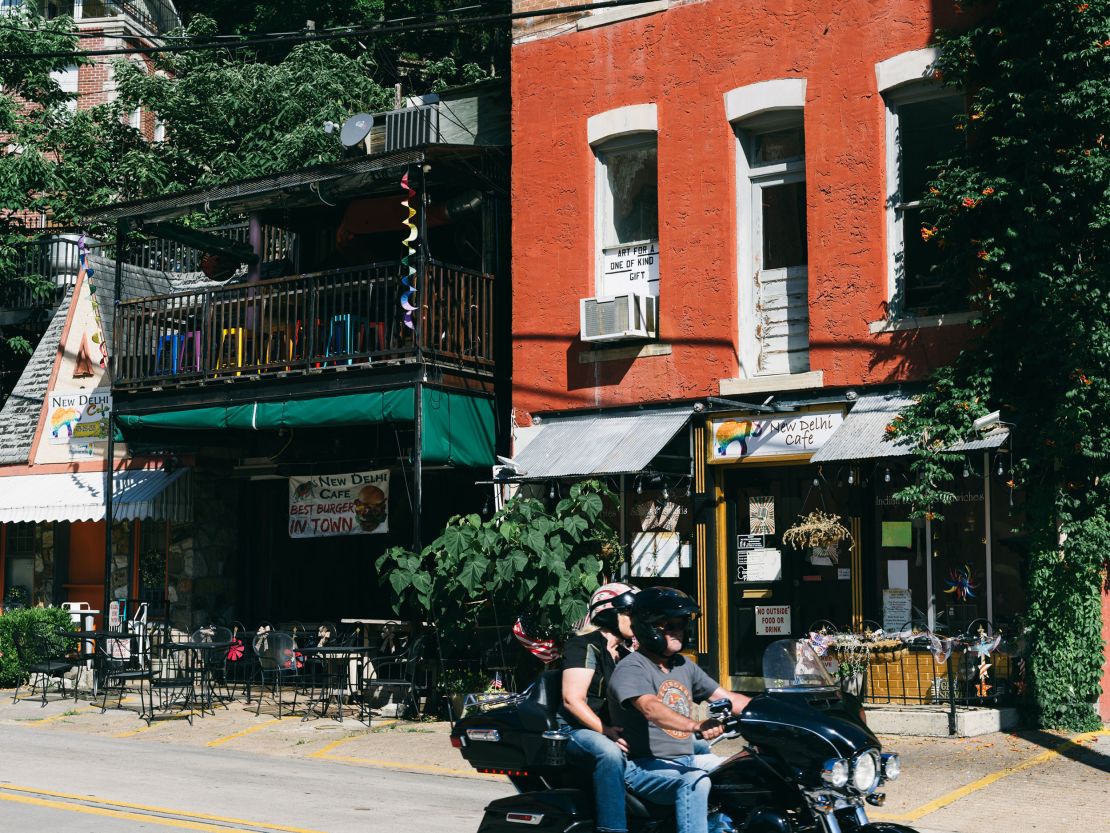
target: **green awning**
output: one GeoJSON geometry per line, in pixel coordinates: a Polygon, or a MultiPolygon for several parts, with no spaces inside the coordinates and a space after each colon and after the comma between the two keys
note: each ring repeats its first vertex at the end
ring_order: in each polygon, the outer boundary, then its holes
{"type": "MultiPolygon", "coordinates": [[[[128,435],[142,434],[146,439],[156,432],[223,430],[275,430],[283,428],[320,428],[414,421],[414,397],[412,387],[391,390],[294,400],[261,402],[170,411],[141,415],[117,414],[116,421],[126,442],[128,435]]],[[[423,387],[422,391],[423,431],[422,453],[425,464],[449,464],[472,467],[485,467],[494,465],[494,405],[491,399],[459,392],[423,387]]]]}

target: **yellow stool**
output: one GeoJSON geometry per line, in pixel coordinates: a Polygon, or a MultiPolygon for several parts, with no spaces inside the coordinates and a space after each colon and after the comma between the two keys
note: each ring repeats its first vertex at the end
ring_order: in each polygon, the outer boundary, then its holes
{"type": "MultiPolygon", "coordinates": [[[[241,328],[224,328],[221,332],[221,337],[216,358],[215,370],[232,366],[239,368],[243,367],[244,344],[245,331],[241,328]],[[233,341],[235,362],[233,366],[229,360],[225,361],[226,350],[229,340],[233,341]]],[[[234,375],[238,376],[242,374],[238,369],[234,375]]]]}

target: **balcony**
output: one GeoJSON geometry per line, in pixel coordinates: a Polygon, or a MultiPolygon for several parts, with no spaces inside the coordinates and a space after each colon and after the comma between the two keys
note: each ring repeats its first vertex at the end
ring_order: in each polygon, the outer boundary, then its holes
{"type": "Polygon", "coordinates": [[[414,328],[405,327],[400,299],[405,287],[401,280],[408,270],[399,262],[388,262],[124,301],[117,305],[114,323],[113,388],[130,391],[308,375],[425,362],[466,374],[487,378],[493,375],[493,276],[428,259],[417,266],[414,328]]]}

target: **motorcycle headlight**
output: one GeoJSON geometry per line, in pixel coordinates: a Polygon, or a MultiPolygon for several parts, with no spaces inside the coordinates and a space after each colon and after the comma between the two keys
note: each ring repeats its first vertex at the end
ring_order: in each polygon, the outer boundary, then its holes
{"type": "Polygon", "coordinates": [[[879,765],[878,755],[873,751],[869,750],[860,754],[854,759],[851,769],[851,784],[853,788],[861,793],[869,793],[878,785],[879,765]]]}
{"type": "Polygon", "coordinates": [[[882,774],[884,779],[888,781],[896,780],[899,777],[901,768],[899,756],[894,753],[884,753],[882,756],[882,774]]]}
{"type": "Polygon", "coordinates": [[[849,762],[841,758],[827,760],[823,765],[821,772],[821,777],[824,782],[830,786],[837,788],[842,788],[847,785],[849,778],[849,762]]]}

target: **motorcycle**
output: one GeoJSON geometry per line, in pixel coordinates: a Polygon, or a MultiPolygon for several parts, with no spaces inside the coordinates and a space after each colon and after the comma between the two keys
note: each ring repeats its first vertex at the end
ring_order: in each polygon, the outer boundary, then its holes
{"type": "MultiPolygon", "coordinates": [[[[756,696],[740,714],[733,714],[728,699],[710,703],[710,713],[723,723],[725,733],[718,739],[743,738],[748,746],[711,771],[710,813],[724,812],[741,833],[916,833],[904,825],[868,821],[865,805],[881,806],[886,796],[877,789],[898,777],[901,768],[896,754],[882,752],[880,742],[867,727],[858,700],[842,692],[807,642],[781,639],[768,646],[762,659],[767,691],[756,696]]],[[[545,673],[522,694],[485,707],[456,722],[450,742],[478,772],[506,775],[519,793],[489,803],[477,833],[505,833],[530,829],[558,833],[593,833],[594,802],[590,769],[566,762],[566,737],[555,716],[561,702],[560,671],[545,673]]],[[[674,805],[656,805],[628,792],[627,803],[630,833],[674,833],[674,805]]]]}

